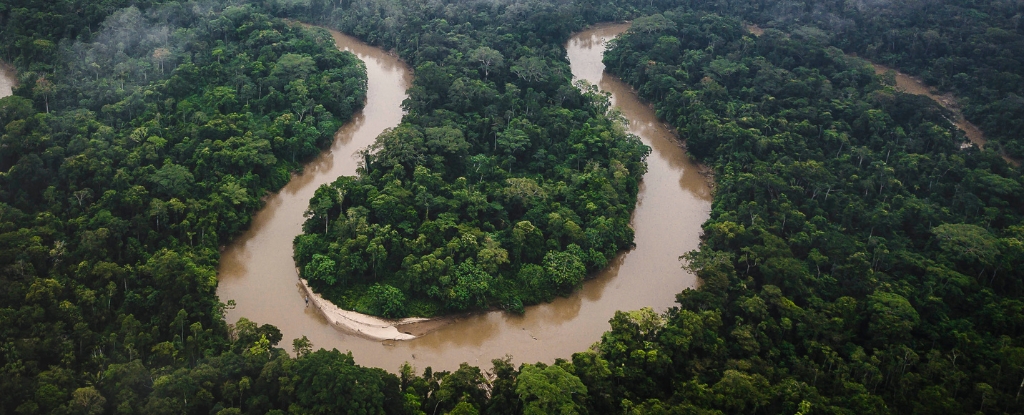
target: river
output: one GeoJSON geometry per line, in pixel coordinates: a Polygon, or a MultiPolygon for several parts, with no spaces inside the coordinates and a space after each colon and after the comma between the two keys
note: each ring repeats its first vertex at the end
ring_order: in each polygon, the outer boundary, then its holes
{"type": "MultiPolygon", "coordinates": [[[[982,131],[976,126],[965,118],[960,110],[957,99],[951,94],[937,95],[935,89],[928,86],[920,79],[901,72],[890,67],[866,60],[865,61],[872,65],[876,75],[882,75],[890,71],[895,73],[896,89],[909,94],[926,96],[945,108],[953,112],[954,117],[953,124],[962,131],[971,143],[983,150],[987,142],[982,131]]],[[[745,28],[754,36],[762,36],[765,30],[754,24],[746,24],[745,28]]],[[[1001,153],[1002,158],[1009,163],[1020,167],[1021,162],[1001,153]]],[[[858,57],[856,53],[850,53],[850,56],[858,57]]]]}
{"type": "MultiPolygon", "coordinates": [[[[870,63],[876,74],[882,75],[890,71],[896,74],[896,88],[904,92],[915,95],[924,95],[930,98],[946,109],[953,113],[952,123],[963,132],[971,142],[980,149],[985,149],[986,139],[980,128],[966,119],[960,109],[955,97],[950,93],[935,95],[935,89],[927,85],[921,80],[880,64],[870,63]]],[[[1012,158],[1005,153],[999,152],[1002,159],[1015,166],[1020,167],[1021,162],[1012,158]]],[[[965,148],[970,145],[965,143],[965,148]]]]}
{"type": "Polygon", "coordinates": [[[921,80],[886,66],[871,62],[876,74],[881,75],[889,71],[893,71],[895,75],[896,89],[909,94],[926,96],[942,106],[952,111],[955,117],[954,124],[965,133],[969,141],[980,148],[984,148],[986,141],[983,134],[979,128],[972,123],[966,120],[960,111],[955,97],[949,94],[943,95],[936,95],[934,88],[929,87],[921,80]]]}
{"type": "MultiPolygon", "coordinates": [[[[926,96],[945,108],[953,112],[954,118],[953,122],[956,127],[963,131],[968,140],[979,148],[984,149],[987,142],[982,131],[975,125],[965,118],[960,110],[957,99],[951,94],[937,95],[935,89],[927,85],[919,79],[883,65],[871,62],[876,74],[881,75],[889,71],[894,71],[897,89],[909,94],[926,96]]],[[[1001,157],[1007,162],[1017,167],[1021,166],[1021,161],[1012,158],[1004,153],[1000,152],[1001,157]]]]}
{"type": "Polygon", "coordinates": [[[648,305],[661,312],[674,305],[675,294],[696,284],[696,278],[680,268],[679,255],[698,247],[701,225],[709,216],[711,197],[708,181],[678,145],[674,133],[658,121],[651,107],[639,101],[627,85],[603,74],[602,57],[606,41],[629,28],[627,24],[601,25],[573,36],[566,45],[573,75],[612,93],[612,101],[630,122],[629,130],[653,148],[633,219],[636,247],[611,261],[611,265],[570,296],[550,303],[528,307],[524,316],[495,311],[458,317],[454,322],[410,341],[374,341],[333,329],[313,307],[306,308],[294,271],[291,241],[301,230],[302,214],[316,187],[341,175],[354,175],[355,161],[351,154],[371,143],[380,130],[397,124],[402,116],[400,105],[409,82],[409,71],[399,60],[348,37],[334,33],[339,48],[352,50],[366,62],[369,78],[367,106],[350,125],[343,126],[333,147],[299,174],[282,191],[268,198],[267,206],[256,215],[251,229],[230,245],[222,254],[218,295],[222,301],[235,300],[238,306],[227,313],[229,323],[241,317],[277,326],[285,336],[280,346],[290,350],[291,339],[306,335],[315,347],[352,352],[357,364],[395,371],[407,360],[419,370],[431,365],[436,370],[454,370],[463,362],[488,368],[492,359],[512,355],[515,362],[551,362],[557,358],[569,358],[573,352],[582,351],[600,339],[615,311],[637,309],[648,305]]]}

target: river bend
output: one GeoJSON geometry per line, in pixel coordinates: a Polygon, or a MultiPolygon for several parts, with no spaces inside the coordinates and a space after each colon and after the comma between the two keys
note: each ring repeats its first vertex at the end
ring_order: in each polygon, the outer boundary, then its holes
{"type": "Polygon", "coordinates": [[[436,370],[455,370],[461,362],[489,368],[491,359],[512,355],[515,362],[551,362],[557,358],[568,358],[599,340],[615,310],[629,310],[649,306],[661,312],[674,305],[675,294],[696,284],[696,278],[680,268],[679,255],[697,248],[702,224],[709,216],[712,195],[707,180],[682,150],[674,133],[657,119],[652,108],[641,102],[626,84],[605,74],[601,61],[606,42],[627,29],[627,24],[600,25],[573,36],[566,45],[573,75],[611,93],[613,103],[629,121],[629,130],[653,148],[633,219],[636,247],[610,262],[610,266],[569,297],[528,308],[523,316],[496,311],[469,315],[411,341],[374,341],[333,329],[315,309],[306,307],[297,282],[292,257],[292,239],[301,232],[302,214],[317,187],[342,175],[354,175],[356,164],[353,153],[369,145],[380,132],[399,123],[403,114],[400,105],[410,84],[410,70],[397,58],[333,31],[339,48],[355,52],[368,65],[368,101],[364,110],[338,132],[333,147],[311,163],[280,192],[269,197],[265,208],[256,214],[251,229],[226,248],[221,259],[218,294],[222,301],[235,300],[238,307],[228,312],[228,322],[235,322],[240,317],[277,326],[285,336],[280,346],[289,349],[293,338],[307,336],[315,347],[352,352],[357,364],[395,371],[407,360],[419,370],[431,365],[436,370]]]}

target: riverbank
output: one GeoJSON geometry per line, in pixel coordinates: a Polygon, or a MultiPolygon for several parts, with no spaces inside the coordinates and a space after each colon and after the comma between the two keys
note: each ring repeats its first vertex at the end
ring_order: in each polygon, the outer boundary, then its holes
{"type": "MultiPolygon", "coordinates": [[[[987,142],[982,131],[975,125],[966,119],[962,112],[957,99],[953,94],[949,93],[938,95],[936,89],[927,85],[919,78],[906,74],[895,69],[860,57],[855,53],[849,53],[848,55],[862,60],[871,65],[876,75],[883,75],[891,70],[895,75],[896,89],[902,92],[914,95],[920,95],[928,97],[941,106],[953,113],[954,119],[949,121],[962,131],[971,143],[980,149],[984,149],[987,142]]],[[[746,29],[755,36],[762,36],[765,30],[754,24],[745,24],[746,29]]],[[[1008,163],[1017,167],[1021,167],[1021,161],[1012,158],[1000,151],[1000,156],[1008,163]]]]}
{"type": "Polygon", "coordinates": [[[303,215],[317,188],[342,176],[354,175],[358,166],[358,151],[371,145],[380,133],[399,124],[403,114],[401,104],[412,81],[411,69],[398,59],[353,38],[334,31],[329,31],[338,49],[351,52],[367,65],[367,95],[364,108],[336,132],[332,146],[306,165],[279,191],[266,197],[263,208],[255,215],[249,229],[223,249],[218,270],[218,296],[224,300],[235,300],[238,305],[225,316],[229,322],[243,316],[252,320],[275,325],[281,329],[286,342],[306,335],[318,347],[346,349],[344,344],[349,337],[363,338],[379,347],[381,341],[408,340],[429,331],[433,327],[419,320],[403,321],[401,332],[394,322],[340,309],[317,295],[310,295],[310,307],[304,303],[305,295],[313,293],[303,281],[296,284],[292,242],[302,229],[303,215]]]}
{"type": "Polygon", "coordinates": [[[329,323],[333,327],[344,332],[372,340],[383,341],[392,341],[411,340],[452,323],[457,318],[449,317],[427,318],[408,318],[397,320],[391,320],[342,309],[313,291],[305,279],[299,278],[298,283],[308,302],[307,307],[312,307],[320,313],[329,323]]]}
{"type": "Polygon", "coordinates": [[[565,44],[573,75],[611,93],[613,103],[629,121],[627,128],[652,149],[632,220],[636,247],[609,261],[608,267],[587,281],[581,289],[547,303],[528,306],[524,315],[495,310],[415,321],[395,322],[362,316],[330,306],[321,300],[307,308],[304,299],[309,291],[296,278],[291,244],[301,228],[310,198],[320,184],[335,180],[338,176],[354,174],[359,160],[352,155],[369,145],[383,129],[399,124],[407,82],[411,83],[411,69],[389,54],[332,30],[339,48],[354,51],[368,66],[368,98],[366,108],[339,133],[334,146],[319,159],[310,164],[281,191],[271,196],[254,218],[250,230],[227,246],[221,259],[218,293],[223,302],[233,298],[238,305],[226,315],[229,322],[243,316],[253,321],[275,325],[281,330],[284,344],[305,335],[316,348],[350,351],[358,364],[395,371],[405,362],[438,370],[456,371],[463,362],[486,368],[492,359],[512,355],[516,363],[551,362],[558,358],[568,358],[599,340],[609,327],[608,321],[618,311],[651,307],[660,312],[675,306],[675,294],[698,285],[695,277],[680,267],[679,255],[699,247],[701,226],[710,215],[712,192],[708,178],[679,145],[681,141],[627,85],[605,74],[602,58],[606,42],[628,28],[628,24],[599,25],[575,35],[565,44]]]}
{"type": "MultiPolygon", "coordinates": [[[[950,121],[965,134],[969,141],[980,149],[984,149],[987,143],[983,133],[979,128],[964,117],[957,99],[953,94],[949,93],[939,95],[936,89],[927,85],[919,78],[909,75],[887,66],[865,60],[871,64],[876,74],[881,75],[891,71],[895,74],[896,89],[909,94],[926,96],[944,108],[953,113],[954,119],[950,121]]],[[[1021,162],[1012,158],[1000,151],[1000,155],[1006,162],[1019,167],[1021,162]]],[[[856,53],[850,55],[856,57],[856,53]]]]}

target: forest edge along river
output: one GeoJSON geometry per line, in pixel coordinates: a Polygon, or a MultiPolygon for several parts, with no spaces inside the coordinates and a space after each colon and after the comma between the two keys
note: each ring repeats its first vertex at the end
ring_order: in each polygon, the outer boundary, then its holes
{"type": "MultiPolygon", "coordinates": [[[[332,32],[340,49],[354,51],[367,65],[368,85],[366,108],[338,132],[333,147],[311,163],[281,191],[268,197],[265,208],[256,214],[250,229],[224,250],[220,263],[218,295],[222,301],[235,300],[237,307],[228,311],[227,320],[233,323],[241,317],[277,326],[284,336],[280,346],[290,350],[291,339],[307,336],[315,348],[350,350],[358,364],[396,372],[404,361],[421,369],[429,366],[437,370],[456,370],[461,362],[488,367],[490,360],[511,355],[516,362],[551,362],[556,358],[567,358],[599,341],[615,311],[651,307],[660,312],[674,306],[676,293],[696,285],[696,278],[682,269],[678,256],[698,247],[701,226],[709,216],[711,200],[709,181],[678,144],[678,138],[657,119],[652,108],[641,102],[626,84],[603,74],[602,57],[606,42],[628,28],[628,24],[603,24],[574,35],[566,44],[572,74],[612,94],[612,102],[629,121],[629,130],[653,148],[633,216],[636,248],[623,253],[572,295],[527,308],[524,316],[494,311],[447,317],[400,328],[422,336],[402,341],[381,340],[340,329],[313,305],[305,306],[306,292],[296,275],[292,254],[292,239],[300,232],[308,202],[316,188],[341,176],[355,174],[355,153],[371,144],[380,132],[401,122],[401,103],[411,79],[409,69],[395,57],[340,33],[332,32]]],[[[386,326],[391,322],[380,320],[363,323],[386,326]]]]}
{"type": "MultiPolygon", "coordinates": [[[[965,118],[959,107],[956,97],[951,94],[938,95],[936,89],[926,85],[922,80],[899,71],[893,68],[858,57],[854,52],[848,55],[857,58],[871,65],[876,75],[883,75],[890,71],[894,73],[895,88],[905,93],[924,96],[929,98],[953,113],[954,119],[949,121],[965,134],[969,141],[980,149],[984,149],[987,142],[982,131],[976,126],[965,118]]],[[[746,29],[755,36],[760,36],[764,33],[764,29],[755,24],[747,24],[746,29]]],[[[1021,162],[1010,157],[1000,151],[1001,157],[1007,162],[1015,166],[1020,166],[1021,162]]]]}

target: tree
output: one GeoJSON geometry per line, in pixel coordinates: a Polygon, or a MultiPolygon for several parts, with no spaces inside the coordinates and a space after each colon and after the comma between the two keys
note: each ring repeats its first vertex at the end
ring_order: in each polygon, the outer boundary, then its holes
{"type": "Polygon", "coordinates": [[[166,48],[156,48],[152,54],[152,58],[157,64],[162,75],[164,72],[164,64],[171,55],[170,51],[166,48]]]}
{"type": "Polygon", "coordinates": [[[482,307],[486,305],[486,296],[490,289],[490,285],[493,277],[478,266],[473,259],[469,259],[456,267],[454,272],[452,284],[447,290],[447,306],[453,310],[465,310],[471,307],[482,307]]]}
{"type": "Polygon", "coordinates": [[[48,104],[48,99],[56,92],[56,86],[44,76],[40,76],[36,81],[33,90],[33,94],[42,97],[44,101],[46,113],[50,112],[48,104]]]}
{"type": "Polygon", "coordinates": [[[173,163],[167,163],[150,176],[150,181],[154,183],[158,192],[171,197],[180,196],[185,196],[188,190],[194,181],[194,176],[186,167],[173,163]]]}
{"type": "Polygon", "coordinates": [[[551,281],[557,289],[563,292],[575,288],[581,284],[586,274],[586,267],[580,255],[580,251],[578,246],[572,244],[564,251],[550,251],[543,257],[543,265],[546,277],[551,281]]]}
{"type": "Polygon", "coordinates": [[[641,17],[634,20],[630,30],[633,31],[643,33],[648,33],[672,30],[676,29],[676,24],[661,14],[653,14],[655,15],[641,17]]]}
{"type": "Polygon", "coordinates": [[[481,67],[485,72],[485,79],[488,77],[491,67],[501,67],[503,64],[503,55],[498,51],[486,46],[482,46],[470,52],[469,58],[479,63],[481,67]]]}
{"type": "Polygon", "coordinates": [[[467,402],[460,402],[449,412],[446,414],[451,415],[478,415],[479,411],[471,404],[467,402]]]}
{"type": "Polygon", "coordinates": [[[868,297],[868,308],[871,313],[869,326],[873,339],[880,344],[886,344],[903,342],[912,337],[912,330],[916,327],[920,320],[919,314],[906,298],[894,293],[877,291],[868,297]]]}
{"type": "Polygon", "coordinates": [[[520,371],[516,383],[516,392],[523,403],[523,414],[528,415],[556,414],[563,415],[573,415],[581,413],[582,402],[587,393],[587,389],[580,379],[557,365],[548,366],[525,364],[520,371]]]}
{"type": "Polygon", "coordinates": [[[334,285],[337,281],[336,262],[326,255],[314,254],[311,260],[304,269],[304,274],[306,278],[315,281],[321,281],[329,285],[334,285]]]}
{"type": "Polygon", "coordinates": [[[303,80],[308,78],[316,69],[316,62],[308,55],[292,53],[286,53],[281,56],[276,63],[270,73],[271,78],[277,79],[277,85],[282,89],[286,85],[295,80],[303,80]]]}
{"type": "Polygon", "coordinates": [[[710,388],[715,394],[716,406],[734,413],[756,412],[761,407],[769,403],[769,382],[759,374],[749,374],[735,370],[726,370],[721,379],[710,388]]]}
{"type": "Polygon", "coordinates": [[[76,389],[72,394],[71,409],[74,413],[84,415],[97,415],[103,413],[106,400],[102,395],[95,387],[90,386],[88,387],[76,389]]]}
{"type": "Polygon", "coordinates": [[[313,348],[312,342],[304,335],[300,338],[293,339],[293,352],[298,359],[312,352],[313,348]]]}
{"type": "Polygon", "coordinates": [[[545,60],[539,57],[533,56],[523,56],[516,61],[511,68],[512,72],[516,74],[519,78],[529,82],[535,82],[539,81],[550,74],[550,70],[545,60]]]}
{"type": "Polygon", "coordinates": [[[392,318],[404,317],[405,313],[406,300],[404,294],[398,289],[390,285],[378,283],[370,287],[367,291],[366,297],[368,298],[368,311],[372,314],[392,318]]]}
{"type": "Polygon", "coordinates": [[[994,264],[999,253],[998,240],[984,228],[969,224],[950,224],[946,223],[933,228],[932,232],[939,241],[940,248],[952,255],[954,260],[988,267],[994,264]]]}
{"type": "Polygon", "coordinates": [[[488,382],[479,368],[462,363],[456,371],[444,377],[436,392],[437,405],[440,405],[441,410],[453,409],[460,403],[468,403],[475,409],[483,406],[487,399],[487,390],[488,382]]]}
{"type": "Polygon", "coordinates": [[[328,351],[322,349],[308,355],[304,358],[296,360],[293,371],[298,377],[298,381],[291,393],[298,410],[313,414],[354,413],[375,414],[384,414],[384,376],[391,376],[379,370],[367,369],[356,366],[350,353],[342,354],[336,350],[328,351]]]}

